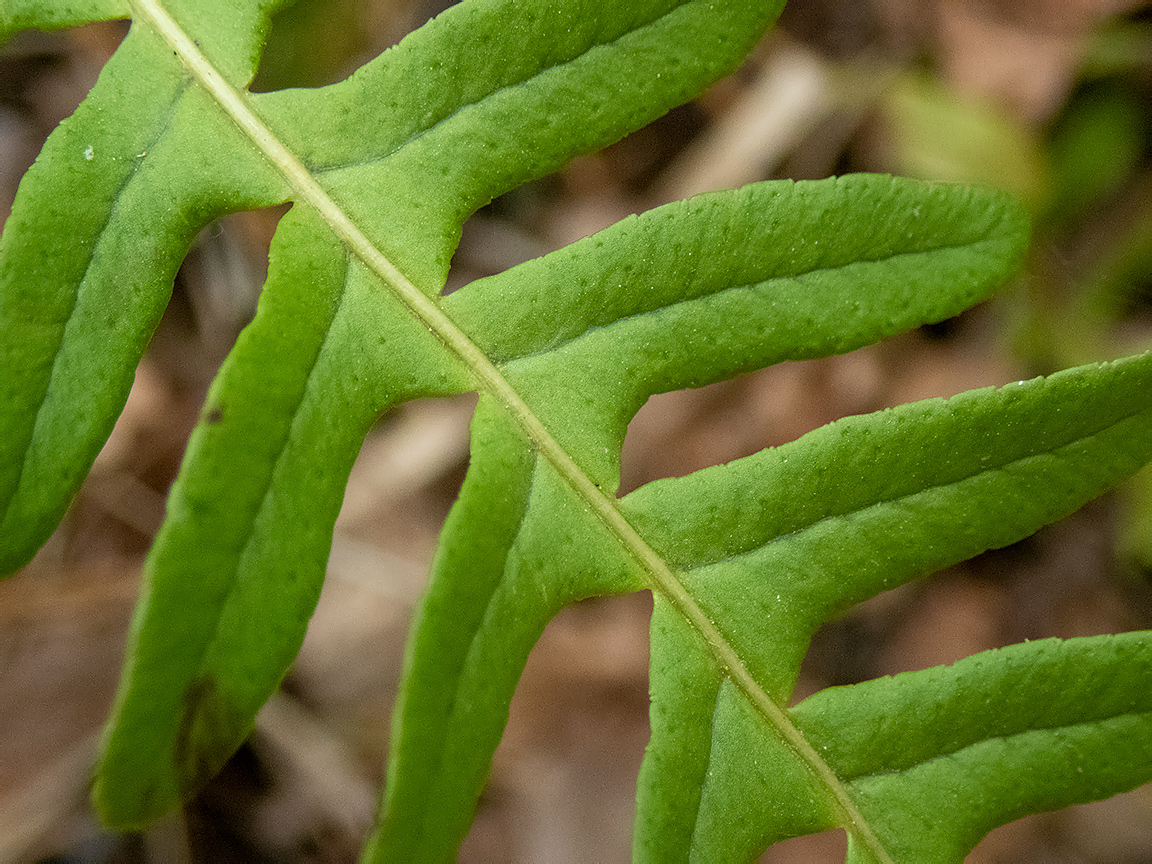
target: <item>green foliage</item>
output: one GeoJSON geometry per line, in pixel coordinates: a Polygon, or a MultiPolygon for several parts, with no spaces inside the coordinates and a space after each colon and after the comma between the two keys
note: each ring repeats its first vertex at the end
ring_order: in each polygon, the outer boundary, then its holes
{"type": "Polygon", "coordinates": [[[1014,193],[1035,213],[1047,207],[1050,190],[1049,167],[1040,148],[1020,122],[1014,122],[991,106],[959,97],[938,81],[913,73],[906,73],[884,97],[884,117],[893,150],[891,157],[896,169],[911,176],[943,180],[987,183],[1014,193]]]}
{"type": "Polygon", "coordinates": [[[785,837],[843,826],[853,861],[958,861],[987,830],[1026,813],[1107,796],[1152,778],[1151,634],[1028,643],[938,669],[822,692],[789,709],[800,662],[817,627],[853,604],[946,565],[1017,541],[1110,488],[1152,458],[1152,357],[1144,356],[840,421],[776,449],[617,497],[620,450],[628,420],[652,393],[705,384],[777,362],[845,352],[902,330],[949,317],[989,295],[1017,267],[1027,240],[1025,217],[1007,196],[989,190],[864,175],[810,183],[765,183],[661,207],[443,298],[440,294],[463,220],[495,196],[616,139],[681,103],[736,66],[778,14],[779,2],[475,0],[454,7],[339,84],[314,90],[248,93],[274,3],[209,0],[61,3],[7,0],[0,33],[131,14],[133,27],[86,101],[55,133],[24,180],[0,245],[0,487],[3,571],[23,566],[58,523],[124,403],[139,359],[167,301],[175,271],[199,228],[222,213],[292,201],[275,235],[261,304],[211,388],[148,562],[124,673],[93,788],[97,810],[112,827],[139,827],[195,792],[241,743],[297,652],[319,591],[344,484],[368,428],[388,406],[419,396],[478,390],[470,469],[445,531],[410,642],[380,818],[365,860],[448,860],[467,830],[527,654],[553,614],[582,597],[652,590],[652,738],[639,781],[636,858],[743,860],[785,837]]]}

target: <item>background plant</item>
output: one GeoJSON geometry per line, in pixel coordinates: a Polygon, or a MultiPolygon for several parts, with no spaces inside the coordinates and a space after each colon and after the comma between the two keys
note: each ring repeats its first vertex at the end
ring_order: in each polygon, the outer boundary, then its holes
{"type": "MultiPolygon", "coordinates": [[[[209,412],[209,419],[211,419],[211,412],[209,412]]],[[[815,235],[811,235],[809,236],[813,236],[815,235]]],[[[463,301],[462,301],[460,302],[465,302],[463,301]]]]}

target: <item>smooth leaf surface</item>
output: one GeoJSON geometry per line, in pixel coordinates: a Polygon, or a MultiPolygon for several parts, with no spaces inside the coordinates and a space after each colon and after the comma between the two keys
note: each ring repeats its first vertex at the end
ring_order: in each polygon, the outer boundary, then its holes
{"type": "Polygon", "coordinates": [[[366,860],[447,861],[466,832],[529,650],[556,611],[585,596],[652,590],[652,739],[639,782],[637,859],[744,860],[781,838],[841,825],[857,861],[958,860],[986,829],[1034,810],[1111,794],[1152,777],[1146,748],[1133,755],[1128,741],[1146,735],[1147,634],[982,655],[958,666],[822,693],[788,710],[800,662],[817,626],[857,602],[955,561],[1016,541],[1096,496],[1152,458],[1152,360],[1148,356],[837,422],[784,447],[616,497],[626,423],[651,394],[713,382],[778,362],[845,352],[923,323],[941,321],[989,295],[1019,264],[1028,231],[1018,206],[994,191],[862,175],[811,183],[769,182],[662,207],[446,297],[439,296],[464,219],[494,196],[612,141],[693,95],[738,64],[779,11],[779,2],[473,0],[454,7],[336,86],[247,94],[274,3],[198,0],[71,5],[22,1],[0,11],[0,33],[131,12],[132,30],[80,110],[55,133],[23,183],[0,245],[0,359],[14,371],[0,383],[0,560],[8,571],[27,561],[57,523],[112,426],[185,251],[200,227],[224,212],[292,201],[271,245],[269,277],[256,311],[211,388],[152,551],[93,797],[109,825],[138,827],[194,793],[239,745],[295,654],[315,604],[346,479],[365,433],[387,407],[412,397],[478,390],[470,469],[438,550],[427,595],[412,630],[378,827],[366,860]],[[922,815],[962,794],[980,801],[936,826],[922,815]],[[1092,771],[1070,771],[1069,748],[1096,754],[1092,771]],[[1042,696],[1062,706],[1043,718],[1028,710],[1042,696]],[[1030,777],[1023,791],[1003,781],[1012,772],[1030,777]],[[1100,680],[1123,682],[1104,700],[1100,680]]]}

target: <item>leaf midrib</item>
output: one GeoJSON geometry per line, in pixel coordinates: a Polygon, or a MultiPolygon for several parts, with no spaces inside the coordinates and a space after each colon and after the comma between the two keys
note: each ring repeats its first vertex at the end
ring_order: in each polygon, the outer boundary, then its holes
{"type": "MultiPolygon", "coordinates": [[[[683,298],[657,306],[627,313],[610,321],[590,324],[585,330],[565,337],[560,341],[520,353],[510,353],[496,361],[500,365],[508,365],[549,355],[579,343],[593,334],[611,330],[617,327],[625,327],[647,318],[742,291],[769,291],[778,284],[836,274],[853,265],[881,265],[907,258],[928,257],[944,252],[964,250],[976,251],[981,245],[995,245],[996,240],[980,239],[973,241],[942,242],[936,245],[882,255],[872,258],[862,258],[798,271],[794,273],[777,275],[761,280],[735,284],[713,291],[683,298]]],[[[789,357],[785,359],[809,359],[789,357]]],[[[498,277],[483,277],[490,280],[498,277]]]]}
{"type": "Polygon", "coordinates": [[[847,778],[847,782],[856,784],[876,778],[883,778],[898,774],[906,774],[936,762],[948,760],[993,742],[1003,742],[1008,746],[1021,739],[1035,735],[1048,735],[1059,736],[1062,732],[1084,728],[1094,729],[1106,723],[1129,718],[1152,718],[1152,711],[1130,710],[1118,710],[1113,713],[1097,715],[1085,720],[1048,726],[1038,726],[1018,729],[1007,733],[993,734],[968,742],[949,750],[944,750],[913,762],[893,767],[885,766],[876,770],[863,772],[847,778]]]}
{"type": "MultiPolygon", "coordinates": [[[[75,326],[75,318],[81,306],[82,295],[86,290],[109,225],[115,221],[121,198],[140,175],[141,159],[135,159],[119,185],[110,196],[113,203],[101,225],[94,235],[97,239],[82,273],[70,298],[70,305],[58,328],[51,365],[43,387],[38,398],[30,433],[21,445],[23,456],[9,496],[0,507],[0,528],[6,528],[13,513],[24,496],[22,490],[26,482],[30,468],[36,460],[36,443],[44,438],[41,432],[43,425],[51,420],[47,410],[53,397],[53,388],[59,386],[58,371],[64,355],[64,346],[69,340],[69,329],[75,326]]],[[[168,111],[162,123],[157,124],[156,134],[143,145],[143,152],[151,150],[170,128],[173,111],[189,86],[185,83],[175,89],[168,104],[168,111]]]]}
{"type": "MultiPolygon", "coordinates": [[[[920,486],[909,491],[870,501],[856,506],[838,507],[803,524],[797,525],[746,548],[684,567],[682,572],[691,573],[749,558],[776,544],[783,544],[800,538],[823,524],[867,514],[935,495],[996,473],[1007,473],[1020,466],[1042,458],[1066,458],[1065,452],[1149,412],[1147,406],[1118,417],[1099,420],[1099,415],[1094,415],[1089,429],[1078,429],[1060,441],[1046,443],[1042,448],[1018,454],[949,479],[920,486]]],[[[840,423],[854,421],[860,417],[850,417],[828,425],[832,429],[840,423]]],[[[777,448],[784,452],[798,441],[794,441],[777,448]]],[[[936,397],[945,404],[949,399],[936,397]]],[[[1034,382],[1018,382],[1025,386],[1034,382]]]]}
{"type": "Polygon", "coordinates": [[[847,827],[879,861],[892,864],[892,860],[849,796],[847,788],[755,680],[736,652],[662,559],[647,544],[618,510],[615,499],[608,498],[582,471],[478,346],[378,249],[316,181],[311,173],[256,115],[240,92],[234,90],[157,0],[130,0],[134,19],[144,19],[162,36],[196,79],[281,174],[303,202],[313,207],[334,233],[450,351],[468,368],[478,389],[493,397],[513,415],[537,450],[617,538],[621,545],[650,577],[653,589],[663,594],[698,633],[732,681],[833,796],[847,827]]]}

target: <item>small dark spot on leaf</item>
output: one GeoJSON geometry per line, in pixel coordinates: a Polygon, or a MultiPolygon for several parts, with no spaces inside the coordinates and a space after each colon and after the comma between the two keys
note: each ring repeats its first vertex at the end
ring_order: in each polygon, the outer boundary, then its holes
{"type": "Polygon", "coordinates": [[[205,416],[205,423],[212,425],[219,424],[223,419],[223,408],[218,406],[209,410],[205,416]]]}

